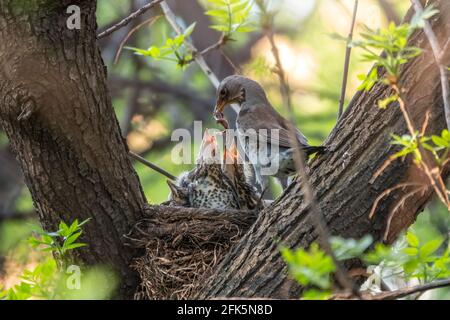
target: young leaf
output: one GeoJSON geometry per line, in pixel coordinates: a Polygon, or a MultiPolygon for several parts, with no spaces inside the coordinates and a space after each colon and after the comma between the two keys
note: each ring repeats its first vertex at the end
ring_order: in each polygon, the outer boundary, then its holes
{"type": "Polygon", "coordinates": [[[419,245],[419,240],[415,234],[413,232],[409,231],[406,235],[406,239],[408,243],[411,247],[418,247],[419,245]]]}

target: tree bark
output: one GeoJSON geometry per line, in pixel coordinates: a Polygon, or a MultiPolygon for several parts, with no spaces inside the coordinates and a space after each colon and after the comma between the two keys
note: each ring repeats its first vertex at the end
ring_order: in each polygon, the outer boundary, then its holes
{"type": "Polygon", "coordinates": [[[120,297],[131,297],[137,282],[136,274],[129,269],[129,262],[135,253],[124,245],[123,237],[140,218],[145,200],[138,178],[127,156],[127,147],[122,138],[106,85],[106,71],[96,41],[96,1],[40,0],[31,1],[1,0],[0,8],[0,122],[8,136],[13,150],[17,155],[41,222],[46,230],[57,230],[59,221],[71,222],[75,219],[93,218],[86,226],[82,241],[88,243],[88,247],[77,250],[77,259],[87,264],[107,264],[115,267],[122,280],[120,297]],[[81,8],[81,30],[69,30],[66,25],[67,7],[74,4],[81,8]],[[30,114],[22,120],[18,120],[21,114],[30,114]]]}
{"type": "MultiPolygon", "coordinates": [[[[391,133],[402,135],[408,132],[398,105],[392,105],[385,110],[377,108],[377,101],[393,93],[383,85],[376,85],[370,92],[358,93],[325,143],[332,152],[313,161],[309,169],[311,183],[327,224],[333,235],[356,238],[370,233],[376,241],[381,240],[385,231],[387,219],[392,209],[411,189],[399,189],[380,203],[373,219],[368,218],[372,206],[380,193],[389,188],[404,182],[422,182],[426,180],[407,157],[406,161],[397,160],[377,178],[373,179],[374,175],[397,149],[389,143],[391,133]]],[[[210,278],[205,282],[204,289],[198,294],[198,298],[242,296],[249,297],[297,298],[301,288],[287,277],[286,266],[279,255],[278,242],[290,247],[307,247],[317,239],[311,220],[307,219],[308,209],[303,200],[299,181],[295,181],[273,205],[263,211],[251,229],[225,258],[210,278]]],[[[401,79],[407,106],[417,129],[421,129],[427,109],[431,112],[426,134],[439,133],[445,128],[443,105],[438,70],[427,40],[422,31],[418,31],[412,36],[411,45],[424,48],[423,54],[405,67],[401,79]]],[[[400,232],[411,224],[433,194],[429,189],[424,193],[417,194],[395,213],[389,229],[388,241],[392,242],[400,232]]],[[[434,1],[441,14],[431,19],[433,27],[443,45],[450,36],[450,1],[434,1]]],[[[444,63],[450,65],[450,57],[446,56],[444,63]]]]}

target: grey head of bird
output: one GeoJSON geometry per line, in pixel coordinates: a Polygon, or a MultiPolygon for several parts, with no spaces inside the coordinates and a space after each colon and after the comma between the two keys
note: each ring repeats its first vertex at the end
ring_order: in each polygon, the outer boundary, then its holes
{"type": "Polygon", "coordinates": [[[216,97],[216,103],[214,113],[217,120],[223,118],[223,112],[226,106],[235,103],[241,106],[244,104],[255,105],[259,105],[263,106],[268,104],[268,100],[265,91],[259,83],[251,79],[238,75],[233,75],[227,77],[222,80],[217,90],[216,97]]]}

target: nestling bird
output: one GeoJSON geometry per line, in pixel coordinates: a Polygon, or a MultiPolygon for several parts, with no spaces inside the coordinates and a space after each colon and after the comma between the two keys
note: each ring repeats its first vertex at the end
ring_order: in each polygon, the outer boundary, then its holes
{"type": "Polygon", "coordinates": [[[168,181],[171,192],[169,199],[169,205],[173,205],[200,208],[223,209],[241,209],[241,203],[233,182],[230,179],[222,170],[222,162],[219,157],[218,146],[214,135],[213,137],[206,132],[198,155],[196,167],[192,170],[181,175],[175,183],[168,181]]]}
{"type": "Polygon", "coordinates": [[[230,180],[238,196],[240,207],[241,209],[246,210],[262,209],[263,205],[262,197],[253,186],[246,181],[246,176],[244,172],[244,166],[241,160],[235,143],[233,143],[229,149],[225,150],[224,157],[224,161],[222,167],[223,172],[230,180]]]}
{"type": "MultiPolygon", "coordinates": [[[[240,110],[236,122],[239,141],[254,169],[256,181],[262,191],[268,184],[267,176],[272,175],[278,178],[285,189],[287,185],[287,178],[296,172],[294,164],[294,149],[297,145],[289,131],[289,122],[278,113],[271,105],[263,88],[255,81],[239,75],[233,75],[223,79],[218,88],[214,115],[217,121],[223,121],[223,111],[226,106],[233,103],[240,105],[240,110]],[[272,171],[274,163],[276,171],[272,171]]],[[[296,138],[301,149],[307,156],[325,150],[324,146],[310,146],[305,136],[297,129],[296,138]]]]}

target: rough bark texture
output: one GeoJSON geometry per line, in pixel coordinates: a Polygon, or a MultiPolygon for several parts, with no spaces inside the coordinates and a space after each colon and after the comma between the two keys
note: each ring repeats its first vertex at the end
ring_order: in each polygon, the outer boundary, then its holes
{"type": "MultiPolygon", "coordinates": [[[[314,161],[310,168],[311,180],[316,196],[332,234],[357,238],[370,233],[376,240],[380,240],[384,234],[387,218],[391,209],[409,190],[399,190],[380,203],[374,219],[370,220],[368,216],[374,201],[381,192],[402,182],[425,181],[409,161],[396,161],[376,179],[372,180],[373,175],[396,149],[389,144],[390,133],[403,134],[407,133],[405,122],[397,105],[391,105],[386,111],[377,107],[377,101],[391,94],[385,86],[377,85],[368,93],[360,93],[356,95],[340,122],[325,143],[333,152],[314,161]]],[[[308,209],[304,203],[299,183],[294,183],[273,205],[262,212],[253,227],[225,259],[208,281],[198,297],[238,296],[251,297],[296,298],[300,288],[286,277],[286,268],[280,256],[275,238],[288,247],[307,247],[317,238],[311,221],[307,219],[308,209]]],[[[423,32],[418,32],[412,37],[411,44],[425,49],[424,53],[404,68],[401,81],[409,110],[417,129],[421,127],[427,110],[432,111],[427,133],[439,133],[445,126],[438,70],[423,32]]],[[[391,224],[388,241],[394,240],[399,233],[411,224],[430,198],[431,192],[414,196],[396,214],[391,224]]],[[[439,39],[444,43],[450,37],[450,1],[434,1],[441,12],[431,21],[439,39]]],[[[445,64],[450,64],[450,57],[445,57],[445,64]]]]}
{"type": "Polygon", "coordinates": [[[128,267],[133,251],[123,245],[123,237],[140,217],[145,200],[138,179],[127,156],[127,146],[122,139],[106,85],[106,71],[96,41],[96,1],[69,1],[37,0],[33,1],[1,0],[0,8],[0,121],[10,140],[12,149],[16,153],[44,228],[48,230],[56,230],[60,220],[69,221],[93,218],[86,226],[83,240],[90,245],[78,251],[77,257],[87,264],[105,263],[116,267],[123,281],[121,293],[123,297],[130,296],[136,284],[136,276],[128,267]],[[81,7],[81,30],[70,30],[66,27],[67,7],[73,3],[81,7]],[[19,121],[18,116],[28,112],[32,115],[19,121]]]}

